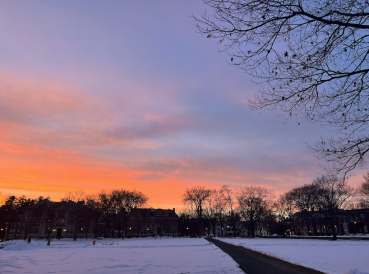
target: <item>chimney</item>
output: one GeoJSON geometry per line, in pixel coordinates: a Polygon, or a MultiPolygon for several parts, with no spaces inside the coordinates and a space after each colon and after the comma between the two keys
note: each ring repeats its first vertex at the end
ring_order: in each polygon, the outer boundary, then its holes
{"type": "Polygon", "coordinates": [[[175,208],[173,208],[173,212],[175,213],[175,208]]]}

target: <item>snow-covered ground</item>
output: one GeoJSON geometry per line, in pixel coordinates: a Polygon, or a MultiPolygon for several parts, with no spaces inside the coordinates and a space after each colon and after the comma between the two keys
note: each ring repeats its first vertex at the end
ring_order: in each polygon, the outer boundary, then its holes
{"type": "Polygon", "coordinates": [[[149,238],[145,239],[128,239],[122,240],[112,239],[98,240],[96,245],[92,245],[92,240],[79,239],[75,242],[70,239],[54,240],[48,248],[44,240],[34,240],[29,244],[22,240],[3,243],[5,247],[0,250],[0,273],[71,273],[101,273],[105,274],[116,273],[191,273],[243,273],[234,260],[215,246],[204,239],[194,238],[166,238],[158,239],[149,238]]]}
{"type": "Polygon", "coordinates": [[[306,239],[283,239],[257,238],[253,239],[245,238],[216,238],[219,240],[236,245],[241,246],[297,264],[316,269],[326,273],[339,274],[369,274],[369,241],[360,241],[340,240],[334,241],[306,239]]]}

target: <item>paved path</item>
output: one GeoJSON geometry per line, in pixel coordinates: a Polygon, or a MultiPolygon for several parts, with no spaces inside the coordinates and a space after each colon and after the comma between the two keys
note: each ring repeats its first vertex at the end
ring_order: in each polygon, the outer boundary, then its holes
{"type": "Polygon", "coordinates": [[[223,251],[233,258],[240,266],[241,269],[247,274],[323,274],[323,272],[304,267],[289,263],[285,261],[272,257],[251,250],[240,246],[236,246],[211,238],[207,238],[208,241],[213,243],[223,251]]]}

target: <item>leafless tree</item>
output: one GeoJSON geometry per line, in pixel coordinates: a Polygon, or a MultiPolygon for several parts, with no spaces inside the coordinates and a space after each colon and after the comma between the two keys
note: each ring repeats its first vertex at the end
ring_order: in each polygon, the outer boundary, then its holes
{"type": "Polygon", "coordinates": [[[366,172],[368,173],[363,176],[365,180],[360,186],[358,191],[360,196],[361,196],[360,203],[360,204],[362,208],[369,207],[369,172],[366,172]]]}
{"type": "Polygon", "coordinates": [[[207,198],[211,195],[212,191],[201,186],[196,186],[189,189],[187,189],[185,193],[183,195],[183,202],[184,204],[194,206],[196,211],[199,222],[199,232],[201,235],[202,216],[204,203],[207,198]]]}
{"type": "Polygon", "coordinates": [[[58,210],[55,210],[55,206],[54,208],[51,201],[46,200],[42,202],[44,203],[39,205],[43,208],[43,210],[41,220],[41,225],[44,230],[44,231],[47,236],[47,246],[50,246],[51,239],[50,236],[53,231],[59,223],[60,217],[58,214],[58,210]]]}
{"type": "Polygon", "coordinates": [[[208,232],[206,233],[210,234],[212,229],[213,236],[214,235],[215,237],[216,233],[216,226],[218,222],[220,217],[223,213],[225,211],[226,201],[224,196],[221,192],[216,190],[212,190],[210,196],[205,199],[203,209],[203,215],[208,227],[208,232]]]}
{"type": "Polygon", "coordinates": [[[86,200],[86,196],[87,196],[84,190],[83,190],[80,189],[73,192],[69,192],[65,193],[63,197],[60,199],[63,201],[71,201],[75,202],[84,201],[86,200]]]}
{"type": "Polygon", "coordinates": [[[224,198],[226,202],[226,214],[225,218],[226,218],[228,224],[231,226],[234,233],[233,236],[237,237],[237,232],[241,224],[240,215],[239,209],[235,200],[234,193],[232,189],[227,185],[223,185],[221,189],[221,191],[223,194],[224,198]]]}
{"type": "Polygon", "coordinates": [[[117,209],[116,205],[113,204],[113,201],[111,197],[111,192],[105,191],[101,191],[98,195],[97,203],[95,205],[99,211],[101,215],[101,216],[105,223],[104,232],[104,237],[108,237],[113,233],[116,228],[116,225],[118,221],[117,218],[118,209],[117,209]]]}
{"type": "Polygon", "coordinates": [[[84,234],[86,238],[87,239],[93,225],[94,221],[94,220],[97,216],[96,217],[96,212],[94,208],[87,205],[87,200],[83,200],[77,202],[69,201],[70,213],[70,219],[73,220],[74,224],[74,240],[76,240],[79,233],[80,234],[84,234]]]}
{"type": "Polygon", "coordinates": [[[247,222],[252,239],[255,237],[255,227],[257,223],[263,221],[264,217],[269,216],[271,210],[271,206],[269,200],[270,194],[271,194],[269,190],[263,187],[251,186],[247,186],[242,189],[238,191],[236,196],[238,201],[241,217],[247,222]]]}
{"type": "Polygon", "coordinates": [[[134,208],[140,207],[147,203],[148,199],[144,194],[138,191],[133,190],[133,191],[121,189],[111,190],[110,197],[112,203],[111,203],[113,210],[117,216],[117,218],[123,232],[122,238],[125,238],[126,230],[127,232],[129,222],[132,214],[131,214],[134,208]]]}
{"type": "Polygon", "coordinates": [[[91,203],[96,200],[94,199],[91,200],[92,195],[87,195],[84,190],[79,189],[73,192],[69,192],[65,193],[61,200],[65,202],[69,202],[70,210],[71,208],[70,214],[71,214],[70,218],[74,223],[74,233],[73,237],[76,241],[78,234],[85,234],[86,239],[91,228],[94,218],[96,218],[96,210],[91,203]]]}
{"type": "Polygon", "coordinates": [[[101,216],[101,205],[99,199],[99,195],[97,194],[89,194],[85,196],[85,206],[87,206],[90,210],[91,216],[92,221],[93,219],[92,227],[93,232],[94,230],[94,237],[97,237],[96,233],[98,228],[98,221],[101,216]]]}
{"type": "Polygon", "coordinates": [[[303,186],[292,189],[285,194],[285,198],[288,203],[293,205],[296,210],[301,211],[305,220],[307,227],[308,235],[311,235],[311,233],[314,233],[314,227],[311,231],[312,223],[312,215],[317,207],[317,197],[318,193],[317,192],[318,190],[315,184],[306,184],[303,186]]]}
{"type": "Polygon", "coordinates": [[[285,194],[282,195],[281,194],[276,203],[277,210],[279,213],[279,221],[281,222],[285,220],[287,217],[289,220],[289,226],[290,234],[292,231],[292,216],[294,212],[294,208],[293,201],[288,198],[292,198],[290,197],[285,194]]]}
{"type": "Polygon", "coordinates": [[[348,186],[347,182],[344,178],[340,178],[333,176],[326,175],[314,179],[313,184],[318,188],[317,197],[317,204],[321,210],[321,213],[323,213],[331,229],[333,237],[333,241],[337,239],[337,234],[334,223],[335,218],[338,218],[342,216],[342,210],[349,204],[349,200],[352,196],[354,192],[352,187],[348,186]]]}
{"type": "Polygon", "coordinates": [[[317,122],[338,132],[338,138],[323,139],[311,148],[316,156],[330,162],[330,169],[335,172],[348,172],[363,164],[369,150],[369,138],[367,131],[369,124],[369,109],[368,102],[369,96],[368,71],[369,38],[368,34],[369,4],[368,0],[311,0],[307,1],[295,0],[202,0],[213,11],[195,18],[198,30],[208,38],[216,39],[221,46],[221,50],[229,52],[231,63],[251,74],[256,83],[264,83],[257,97],[250,101],[251,108],[258,110],[272,109],[287,120],[295,116],[299,125],[303,121],[317,122]]]}

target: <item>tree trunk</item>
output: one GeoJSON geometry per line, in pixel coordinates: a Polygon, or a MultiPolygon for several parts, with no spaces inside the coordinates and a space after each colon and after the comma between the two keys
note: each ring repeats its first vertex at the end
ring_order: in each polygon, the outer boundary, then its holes
{"type": "Polygon", "coordinates": [[[255,224],[252,222],[250,226],[251,233],[251,237],[254,238],[255,238],[255,224]]]}
{"type": "Polygon", "coordinates": [[[331,217],[330,220],[330,224],[332,232],[333,238],[332,240],[337,240],[337,238],[334,222],[334,218],[331,217]]]}
{"type": "Polygon", "coordinates": [[[311,236],[310,231],[309,233],[310,229],[309,231],[310,228],[309,219],[306,215],[305,217],[305,221],[307,229],[308,235],[309,236],[311,236]]]}
{"type": "Polygon", "coordinates": [[[47,241],[47,246],[50,246],[51,239],[50,236],[51,232],[48,232],[47,235],[48,243],[47,241]]]}
{"type": "Polygon", "coordinates": [[[291,215],[289,219],[290,231],[290,236],[292,233],[292,222],[291,215]]]}

